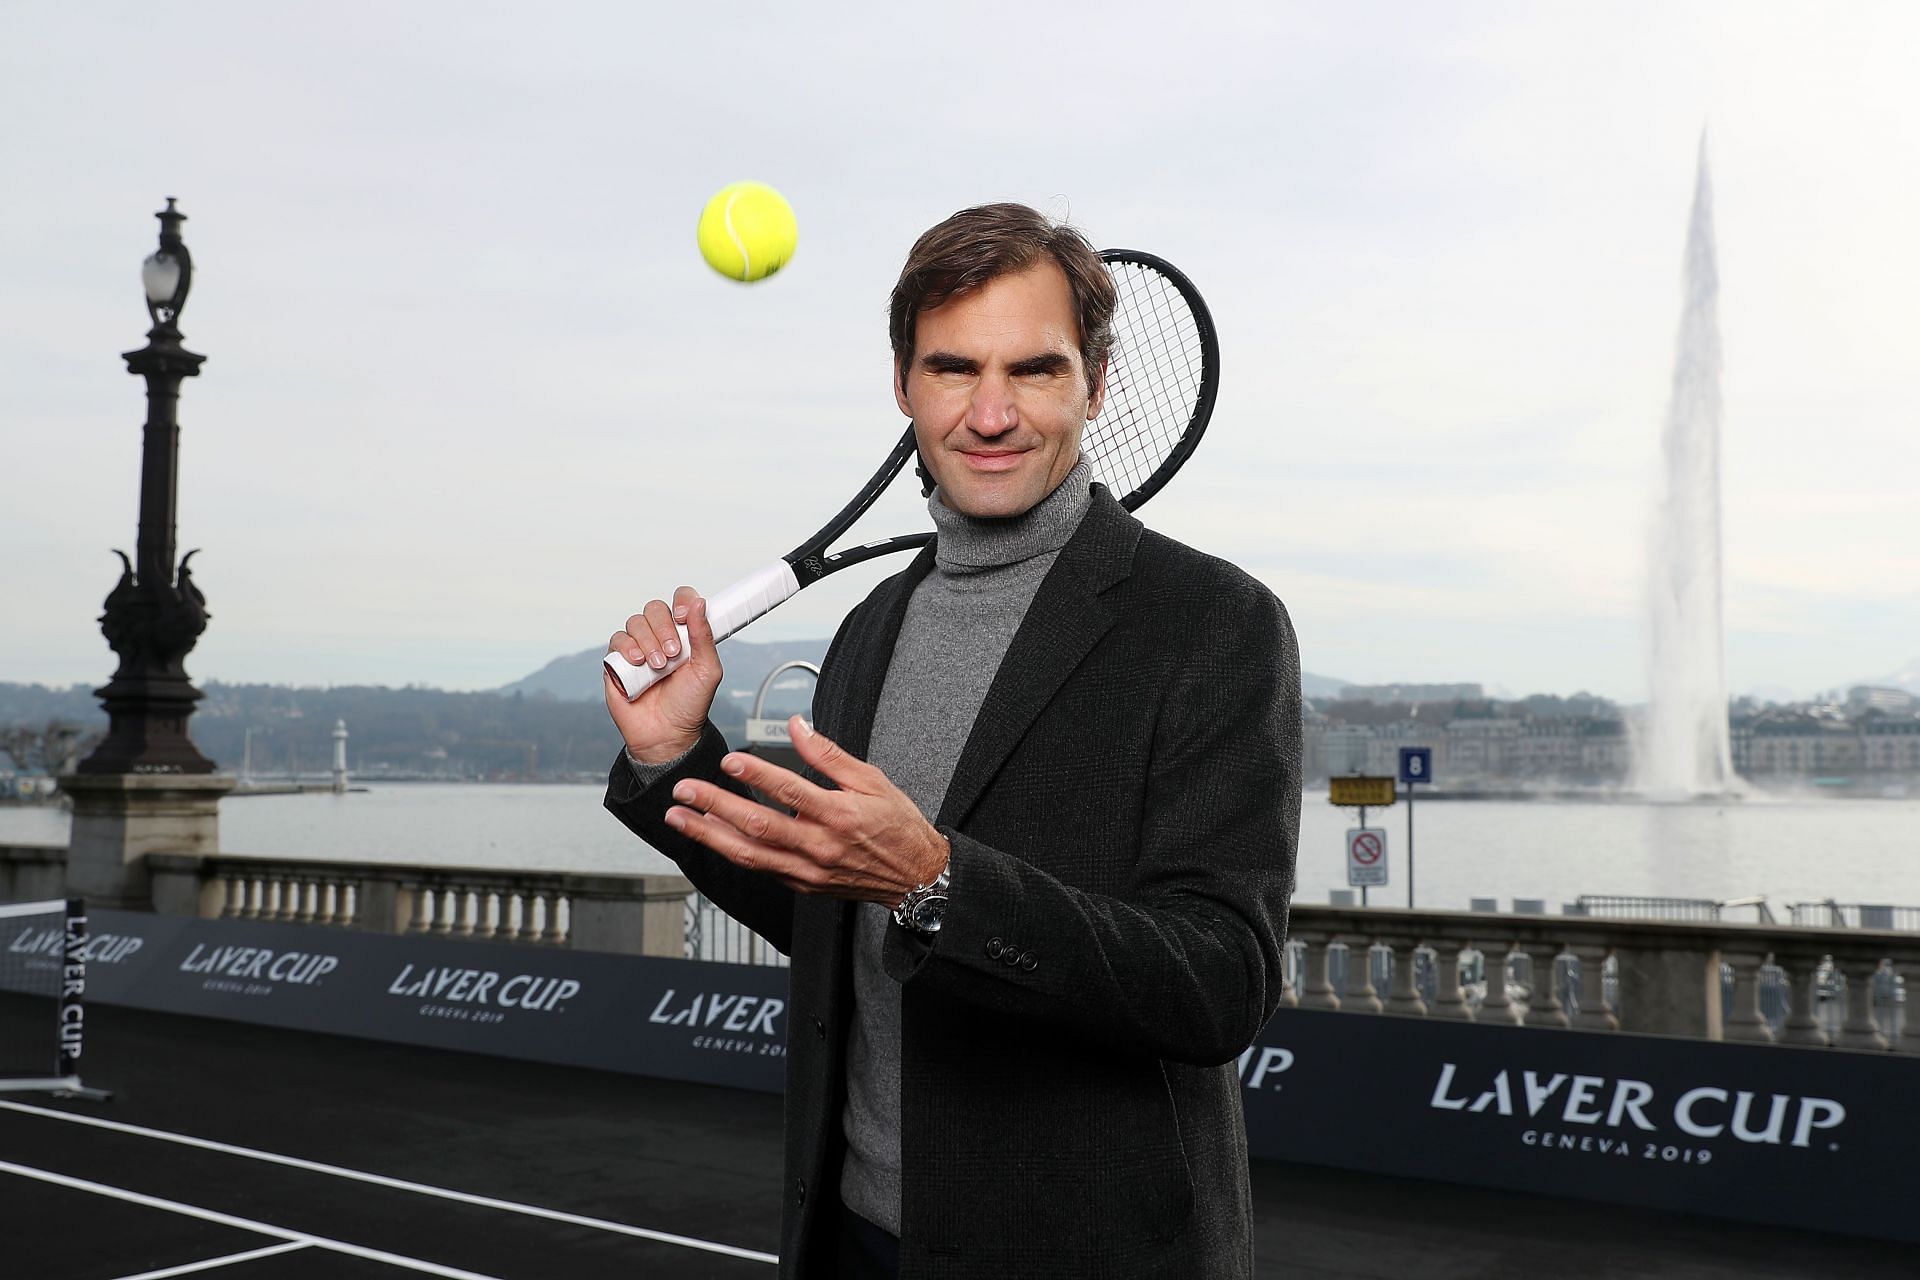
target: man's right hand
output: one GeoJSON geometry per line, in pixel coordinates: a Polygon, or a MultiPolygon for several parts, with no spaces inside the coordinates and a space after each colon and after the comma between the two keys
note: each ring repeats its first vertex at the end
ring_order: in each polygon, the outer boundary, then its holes
{"type": "Polygon", "coordinates": [[[723,674],[704,601],[690,586],[677,588],[672,604],[656,599],[627,620],[626,629],[611,636],[608,651],[618,653],[634,664],[658,671],[679,654],[680,642],[676,622],[686,625],[689,645],[687,660],[629,702],[616,681],[602,668],[608,709],[633,758],[649,764],[667,764],[692,748],[699,740],[723,674]]]}

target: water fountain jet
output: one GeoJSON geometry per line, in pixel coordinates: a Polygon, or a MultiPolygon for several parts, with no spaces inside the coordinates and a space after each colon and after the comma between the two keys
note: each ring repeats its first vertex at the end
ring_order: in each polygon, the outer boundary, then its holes
{"type": "Polygon", "coordinates": [[[1720,440],[1722,416],[1720,335],[1717,317],[1718,280],[1706,136],[1702,133],[1686,251],[1684,301],[1663,438],[1664,484],[1649,546],[1649,706],[1635,744],[1635,786],[1647,796],[1666,799],[1727,795],[1737,789],[1731,762],[1724,663],[1720,440]]]}

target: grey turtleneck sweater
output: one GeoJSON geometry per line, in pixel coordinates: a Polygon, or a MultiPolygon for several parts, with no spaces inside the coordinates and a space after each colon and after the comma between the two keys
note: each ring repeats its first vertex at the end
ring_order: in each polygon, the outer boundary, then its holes
{"type": "MultiPolygon", "coordinates": [[[[867,756],[933,822],[992,680],[1045,575],[1090,507],[1091,467],[1083,458],[1049,496],[1021,517],[979,520],[950,511],[935,492],[928,505],[936,527],[935,566],[912,593],[881,692],[867,756]]],[[[839,1189],[846,1206],[896,1236],[900,1231],[901,1162],[900,1109],[900,988],[882,969],[881,954],[887,928],[895,928],[889,907],[868,903],[857,907],[853,967],[855,1014],[848,1041],[847,1096],[842,1125],[848,1147],[839,1189]]],[[[949,887],[955,910],[964,910],[965,886],[957,881],[949,887]]]]}
{"type": "MultiPolygon", "coordinates": [[[[933,822],[993,678],[1045,575],[1090,508],[1091,466],[1083,457],[1051,494],[1023,515],[1006,519],[973,519],[946,508],[937,489],[928,504],[936,529],[935,566],[912,593],[888,669],[869,742],[868,757],[933,822]]],[[[855,1011],[847,1046],[847,1099],[841,1122],[848,1147],[839,1188],[845,1205],[895,1236],[900,1232],[901,1161],[900,1110],[900,988],[882,969],[881,954],[887,928],[894,928],[890,907],[865,902],[856,908],[853,965],[855,1011]]],[[[633,763],[642,785],[649,785],[677,765],[633,763]]],[[[964,910],[966,887],[957,880],[949,887],[955,910],[964,910]]]]}

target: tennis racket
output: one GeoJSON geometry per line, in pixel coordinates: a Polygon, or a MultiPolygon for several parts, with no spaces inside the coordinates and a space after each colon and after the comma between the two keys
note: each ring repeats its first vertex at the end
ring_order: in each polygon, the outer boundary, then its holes
{"type": "MultiPolygon", "coordinates": [[[[1159,491],[1194,452],[1210,418],[1217,393],[1219,358],[1217,337],[1209,311],[1193,283],[1171,264],[1149,253],[1112,249],[1102,253],[1118,292],[1102,412],[1085,427],[1080,444],[1098,480],[1118,495],[1125,509],[1135,510],[1159,491]]],[[[794,550],[707,598],[707,613],[716,641],[727,639],[802,590],[847,567],[881,556],[924,546],[933,536],[930,531],[883,538],[834,552],[826,551],[874,502],[915,455],[915,435],[910,425],[884,462],[849,503],[822,528],[794,550]]],[[[690,646],[684,625],[680,626],[680,653],[661,670],[628,662],[622,654],[609,651],[603,663],[630,701],[684,662],[690,646]]]]}

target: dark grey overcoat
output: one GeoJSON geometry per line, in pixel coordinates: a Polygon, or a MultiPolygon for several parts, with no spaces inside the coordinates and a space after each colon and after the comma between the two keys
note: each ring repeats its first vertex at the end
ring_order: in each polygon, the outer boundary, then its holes
{"type": "MultiPolygon", "coordinates": [[[[883,962],[902,989],[902,1276],[962,1278],[1251,1277],[1252,1258],[1247,1157],[1236,1062],[1278,1005],[1299,817],[1301,716],[1297,644],[1282,604],[1239,569],[1149,531],[1097,485],[1092,508],[1045,578],[988,691],[936,823],[952,842],[951,907],[935,943],[892,929],[883,962]]],[[[826,1277],[837,1228],[845,1042],[851,1014],[851,907],[838,899],[796,894],[686,841],[662,822],[673,783],[686,774],[733,786],[717,768],[726,744],[712,727],[680,769],[642,792],[623,758],[613,765],[606,806],[632,829],[676,861],[703,893],[791,956],[781,1277],[826,1277]]],[[[813,706],[818,729],[861,757],[910,592],[933,564],[930,548],[849,614],[827,656],[813,706]]]]}

